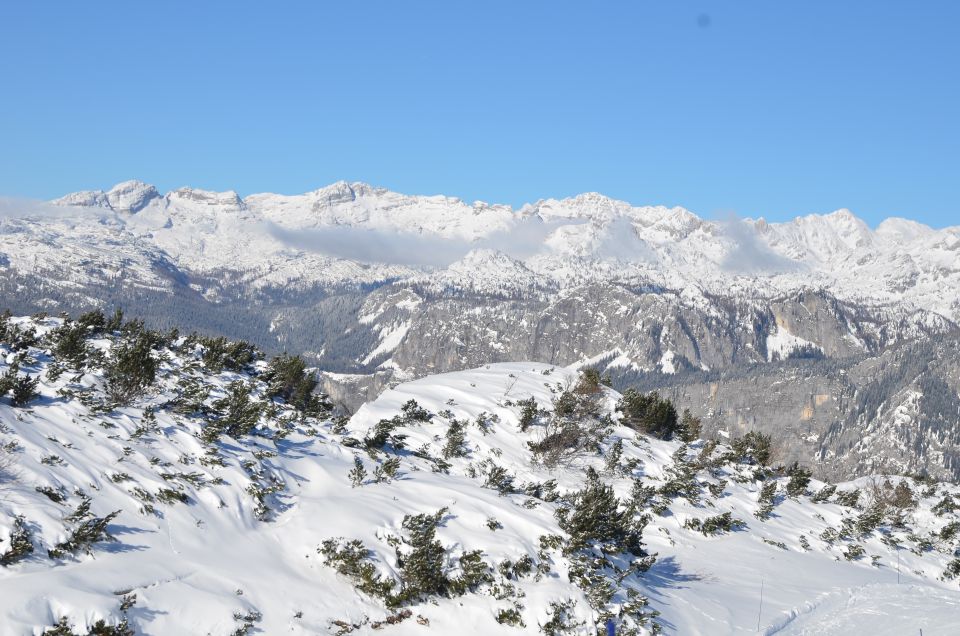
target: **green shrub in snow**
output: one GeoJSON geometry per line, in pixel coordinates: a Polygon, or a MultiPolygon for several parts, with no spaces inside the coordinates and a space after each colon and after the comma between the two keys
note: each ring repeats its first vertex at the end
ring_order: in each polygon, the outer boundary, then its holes
{"type": "Polygon", "coordinates": [[[354,467],[349,471],[348,475],[350,479],[352,487],[357,487],[362,485],[367,476],[367,472],[361,459],[355,456],[354,459],[354,467]]]}
{"type": "Polygon", "coordinates": [[[789,480],[786,486],[786,491],[789,496],[796,497],[805,493],[811,479],[811,472],[801,467],[796,462],[788,469],[787,473],[789,480]]]}
{"type": "Polygon", "coordinates": [[[9,539],[10,547],[0,554],[0,565],[5,567],[11,565],[33,553],[34,549],[31,539],[31,534],[24,517],[18,516],[14,520],[9,539]]]}
{"type": "Polygon", "coordinates": [[[833,496],[837,489],[836,485],[828,484],[819,490],[811,497],[811,501],[815,503],[823,503],[829,501],[830,497],[833,496]]]}
{"type": "Polygon", "coordinates": [[[756,517],[761,520],[768,520],[775,506],[775,497],[777,490],[777,482],[773,481],[768,481],[762,486],[758,499],[759,507],[755,514],[756,517]]]}
{"type": "Polygon", "coordinates": [[[84,520],[76,526],[66,540],[49,549],[48,553],[51,558],[58,559],[70,554],[76,554],[81,551],[91,554],[94,543],[116,540],[107,530],[107,526],[121,511],[117,510],[101,518],[93,517],[84,520]]]}
{"type": "Polygon", "coordinates": [[[746,526],[746,523],[741,520],[732,517],[732,513],[728,512],[701,520],[696,518],[689,519],[683,524],[686,528],[699,531],[706,536],[710,536],[723,533],[739,530],[746,526]]]}

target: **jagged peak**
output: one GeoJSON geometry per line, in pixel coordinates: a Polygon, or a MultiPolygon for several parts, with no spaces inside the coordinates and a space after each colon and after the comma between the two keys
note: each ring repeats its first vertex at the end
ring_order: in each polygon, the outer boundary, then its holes
{"type": "Polygon", "coordinates": [[[152,200],[161,196],[153,185],[137,180],[128,180],[115,185],[107,191],[99,190],[82,191],[71,193],[53,201],[57,205],[81,206],[86,207],[104,207],[119,212],[135,213],[147,205],[152,200]]]}
{"type": "Polygon", "coordinates": [[[471,250],[459,260],[450,265],[449,269],[454,270],[463,270],[473,268],[480,266],[492,266],[529,271],[523,263],[496,249],[490,248],[476,248],[471,250]]]}

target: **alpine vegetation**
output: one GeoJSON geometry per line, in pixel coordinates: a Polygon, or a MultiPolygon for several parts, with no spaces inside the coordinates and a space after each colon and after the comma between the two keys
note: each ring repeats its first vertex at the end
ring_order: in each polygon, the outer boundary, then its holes
{"type": "Polygon", "coordinates": [[[249,343],[149,327],[137,319],[95,311],[75,316],[0,318],[3,387],[0,419],[0,634],[246,634],[455,633],[598,634],[612,625],[618,634],[755,632],[805,633],[843,618],[851,607],[863,608],[862,623],[907,632],[919,624],[932,634],[955,631],[960,580],[960,486],[916,475],[884,474],[831,484],[817,480],[805,465],[781,462],[777,440],[756,432],[704,441],[697,416],[679,411],[664,394],[612,390],[597,371],[528,362],[494,364],[397,384],[347,418],[318,390],[318,372],[297,354],[266,355],[249,343]]]}

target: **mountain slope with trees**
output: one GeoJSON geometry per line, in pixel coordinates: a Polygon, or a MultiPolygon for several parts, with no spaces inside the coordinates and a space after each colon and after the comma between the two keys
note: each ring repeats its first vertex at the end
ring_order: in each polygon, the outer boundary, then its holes
{"type": "Polygon", "coordinates": [[[405,382],[343,419],[316,390],[316,374],[297,356],[266,357],[247,343],[148,328],[121,315],[92,312],[74,319],[5,317],[0,323],[3,395],[0,399],[0,457],[4,461],[0,510],[0,633],[72,634],[265,633],[448,633],[469,624],[486,633],[596,633],[611,619],[621,634],[738,632],[793,633],[842,617],[846,598],[875,609],[902,589],[925,600],[915,613],[901,607],[882,617],[887,627],[924,625],[931,633],[954,630],[960,570],[960,487],[927,479],[890,475],[831,485],[814,480],[802,465],[776,466],[774,440],[754,432],[721,443],[702,441],[697,418],[654,394],[612,391],[598,372],[534,363],[497,364],[405,382]]]}

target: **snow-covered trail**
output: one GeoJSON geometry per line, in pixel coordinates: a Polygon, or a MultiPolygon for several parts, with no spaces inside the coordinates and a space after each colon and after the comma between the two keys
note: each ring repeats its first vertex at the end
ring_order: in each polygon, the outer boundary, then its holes
{"type": "Polygon", "coordinates": [[[913,635],[934,636],[960,634],[960,593],[931,586],[883,583],[836,591],[798,608],[783,620],[767,628],[764,636],[847,636],[855,634],[868,634],[872,636],[902,636],[913,635]]]}

